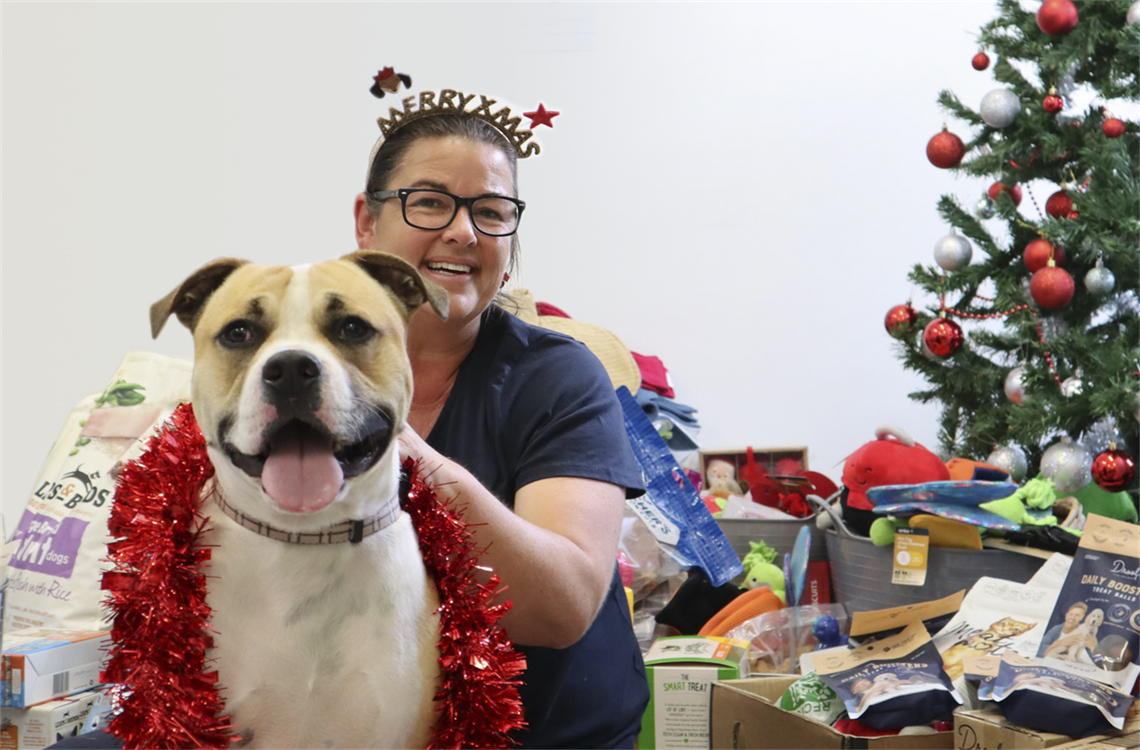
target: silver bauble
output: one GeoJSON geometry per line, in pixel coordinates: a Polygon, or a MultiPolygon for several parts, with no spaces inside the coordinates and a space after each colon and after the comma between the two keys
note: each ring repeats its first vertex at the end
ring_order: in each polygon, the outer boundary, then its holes
{"type": "Polygon", "coordinates": [[[1113,447],[1128,450],[1117,427],[1115,418],[1110,415],[1097,421],[1086,430],[1080,437],[1080,443],[1094,456],[1113,447]]]}
{"type": "Polygon", "coordinates": [[[1059,495],[1070,495],[1086,487],[1092,480],[1091,472],[1092,456],[1084,446],[1079,443],[1070,441],[1062,441],[1049,447],[1042,456],[1040,468],[1040,475],[1052,481],[1059,495]]]}
{"type": "Polygon", "coordinates": [[[1026,371],[1025,366],[1019,366],[1012,369],[1007,375],[1004,385],[1004,394],[1014,403],[1020,405],[1026,403],[1028,399],[1025,394],[1024,382],[1023,382],[1026,371]]]}
{"type": "Polygon", "coordinates": [[[1015,93],[1007,89],[996,89],[984,95],[979,110],[980,116],[987,125],[994,128],[1004,128],[1013,123],[1021,107],[1019,98],[1015,93]]]}
{"type": "Polygon", "coordinates": [[[998,446],[986,460],[986,463],[1006,471],[1014,482],[1019,482],[1026,476],[1028,465],[1026,454],[1019,446],[1014,445],[998,446]]]}
{"type": "Polygon", "coordinates": [[[1126,15],[1126,23],[1129,25],[1140,22],[1140,0],[1136,1],[1129,8],[1126,15]]]}
{"type": "Polygon", "coordinates": [[[982,219],[988,219],[994,216],[996,212],[994,201],[987,196],[983,196],[978,203],[976,207],[976,215],[982,219]]]}
{"type": "Polygon", "coordinates": [[[1080,377],[1075,375],[1062,382],[1061,387],[1062,394],[1066,397],[1071,397],[1076,395],[1080,395],[1083,391],[1083,382],[1080,377]]]}
{"type": "Polygon", "coordinates": [[[1084,283],[1088,291],[1093,294],[1098,296],[1107,294],[1113,290],[1115,283],[1115,278],[1112,272],[1103,265],[1102,259],[1098,258],[1096,263],[1093,268],[1088,271],[1084,279],[1084,283]]]}
{"type": "Polygon", "coordinates": [[[944,237],[937,242],[934,249],[934,257],[937,264],[947,271],[957,271],[969,265],[972,257],[973,247],[968,239],[952,231],[949,235],[944,237]]]}

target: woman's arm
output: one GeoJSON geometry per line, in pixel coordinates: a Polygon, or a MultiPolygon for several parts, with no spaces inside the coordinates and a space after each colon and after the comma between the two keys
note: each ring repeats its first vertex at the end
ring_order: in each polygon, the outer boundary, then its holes
{"type": "Polygon", "coordinates": [[[420,460],[439,498],[463,509],[464,520],[472,526],[477,549],[487,549],[479,561],[499,575],[507,589],[495,601],[511,600],[512,608],[500,621],[512,640],[521,645],[565,648],[580,639],[592,622],[609,590],[616,558],[625,498],[625,488],[595,480],[567,477],[554,477],[536,481],[519,489],[514,499],[514,511],[507,507],[462,466],[436,452],[408,426],[399,435],[401,457],[420,460]]]}

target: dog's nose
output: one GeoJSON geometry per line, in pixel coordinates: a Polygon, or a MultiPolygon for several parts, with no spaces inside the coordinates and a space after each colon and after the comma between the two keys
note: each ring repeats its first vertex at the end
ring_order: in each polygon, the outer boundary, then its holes
{"type": "Polygon", "coordinates": [[[322,371],[320,362],[309,353],[297,350],[289,350],[277,353],[268,360],[262,370],[262,379],[268,389],[280,396],[292,399],[311,394],[318,385],[322,371]]]}

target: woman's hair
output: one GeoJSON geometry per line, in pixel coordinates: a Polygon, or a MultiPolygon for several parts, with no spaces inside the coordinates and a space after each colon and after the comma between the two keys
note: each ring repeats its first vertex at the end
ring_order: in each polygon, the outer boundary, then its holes
{"type": "MultiPolygon", "coordinates": [[[[458,137],[498,148],[507,158],[511,174],[511,181],[514,197],[518,197],[517,174],[517,156],[514,146],[494,127],[481,119],[465,113],[456,112],[437,114],[416,119],[398,128],[385,139],[376,154],[371,165],[365,191],[366,210],[375,221],[384,203],[373,198],[374,192],[401,187],[388,184],[412,144],[421,140],[437,138],[458,137]]],[[[519,250],[518,233],[512,236],[508,272],[513,274],[517,269],[519,250]]]]}

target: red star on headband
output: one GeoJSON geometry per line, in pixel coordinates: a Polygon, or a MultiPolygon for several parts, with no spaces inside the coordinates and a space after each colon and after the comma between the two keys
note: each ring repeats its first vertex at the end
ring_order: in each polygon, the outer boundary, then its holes
{"type": "Polygon", "coordinates": [[[374,77],[374,81],[378,83],[385,79],[392,77],[395,73],[393,67],[386,67],[378,72],[378,74],[374,77]]]}
{"type": "Polygon", "coordinates": [[[541,102],[536,111],[528,112],[523,112],[524,116],[531,119],[530,128],[532,129],[541,124],[553,128],[552,118],[561,114],[557,111],[547,111],[541,102]]]}

